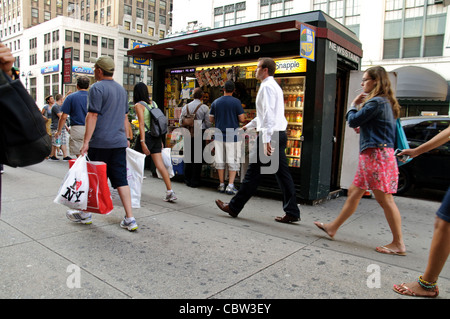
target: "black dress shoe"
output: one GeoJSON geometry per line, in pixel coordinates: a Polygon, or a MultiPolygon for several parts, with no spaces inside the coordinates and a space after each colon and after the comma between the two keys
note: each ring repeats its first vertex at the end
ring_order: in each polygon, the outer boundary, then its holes
{"type": "Polygon", "coordinates": [[[218,207],[223,211],[227,213],[231,216],[235,218],[239,215],[233,212],[232,212],[228,204],[223,203],[221,200],[216,200],[215,202],[218,207]]]}
{"type": "Polygon", "coordinates": [[[300,221],[300,218],[295,217],[291,215],[286,214],[285,216],[281,217],[277,217],[276,216],[275,221],[282,223],[290,223],[300,221]]]}

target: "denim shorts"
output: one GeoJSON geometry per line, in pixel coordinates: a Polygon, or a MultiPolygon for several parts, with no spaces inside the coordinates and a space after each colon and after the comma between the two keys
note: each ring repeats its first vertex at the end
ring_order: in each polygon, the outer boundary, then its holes
{"type": "Polygon", "coordinates": [[[127,175],[126,148],[115,148],[111,149],[93,148],[89,148],[88,153],[88,159],[92,161],[101,161],[107,163],[107,175],[110,181],[113,188],[117,188],[123,186],[127,186],[128,184],[127,175]]]}
{"type": "Polygon", "coordinates": [[[450,223],[450,187],[449,187],[445,195],[441,205],[440,207],[436,213],[437,216],[443,220],[450,223]]]}

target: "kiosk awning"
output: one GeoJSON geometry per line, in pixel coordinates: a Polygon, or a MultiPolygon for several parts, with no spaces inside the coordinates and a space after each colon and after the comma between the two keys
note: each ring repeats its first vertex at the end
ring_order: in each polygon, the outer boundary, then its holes
{"type": "Polygon", "coordinates": [[[430,70],[421,67],[411,66],[399,67],[393,71],[397,73],[397,86],[396,95],[398,99],[423,100],[445,101],[447,98],[449,85],[446,80],[438,74],[430,70]]]}

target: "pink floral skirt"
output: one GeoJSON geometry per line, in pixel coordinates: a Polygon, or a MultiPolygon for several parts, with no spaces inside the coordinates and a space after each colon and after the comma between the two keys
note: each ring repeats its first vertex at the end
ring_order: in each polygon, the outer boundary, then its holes
{"type": "Polygon", "coordinates": [[[365,190],[379,190],[385,193],[396,193],[398,185],[398,167],[393,148],[367,148],[359,156],[359,161],[358,168],[353,181],[353,184],[358,187],[365,190]]]}

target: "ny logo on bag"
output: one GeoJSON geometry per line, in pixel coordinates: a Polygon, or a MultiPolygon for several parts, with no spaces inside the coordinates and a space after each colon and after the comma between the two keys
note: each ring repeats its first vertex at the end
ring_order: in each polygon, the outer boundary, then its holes
{"type": "Polygon", "coordinates": [[[75,179],[74,183],[70,186],[68,186],[65,194],[61,195],[61,196],[69,201],[72,201],[72,199],[75,195],[75,199],[76,198],[74,202],[80,202],[80,198],[83,193],[85,193],[85,191],[79,191],[80,186],[81,188],[82,182],[83,181],[78,181],[75,179]]]}

